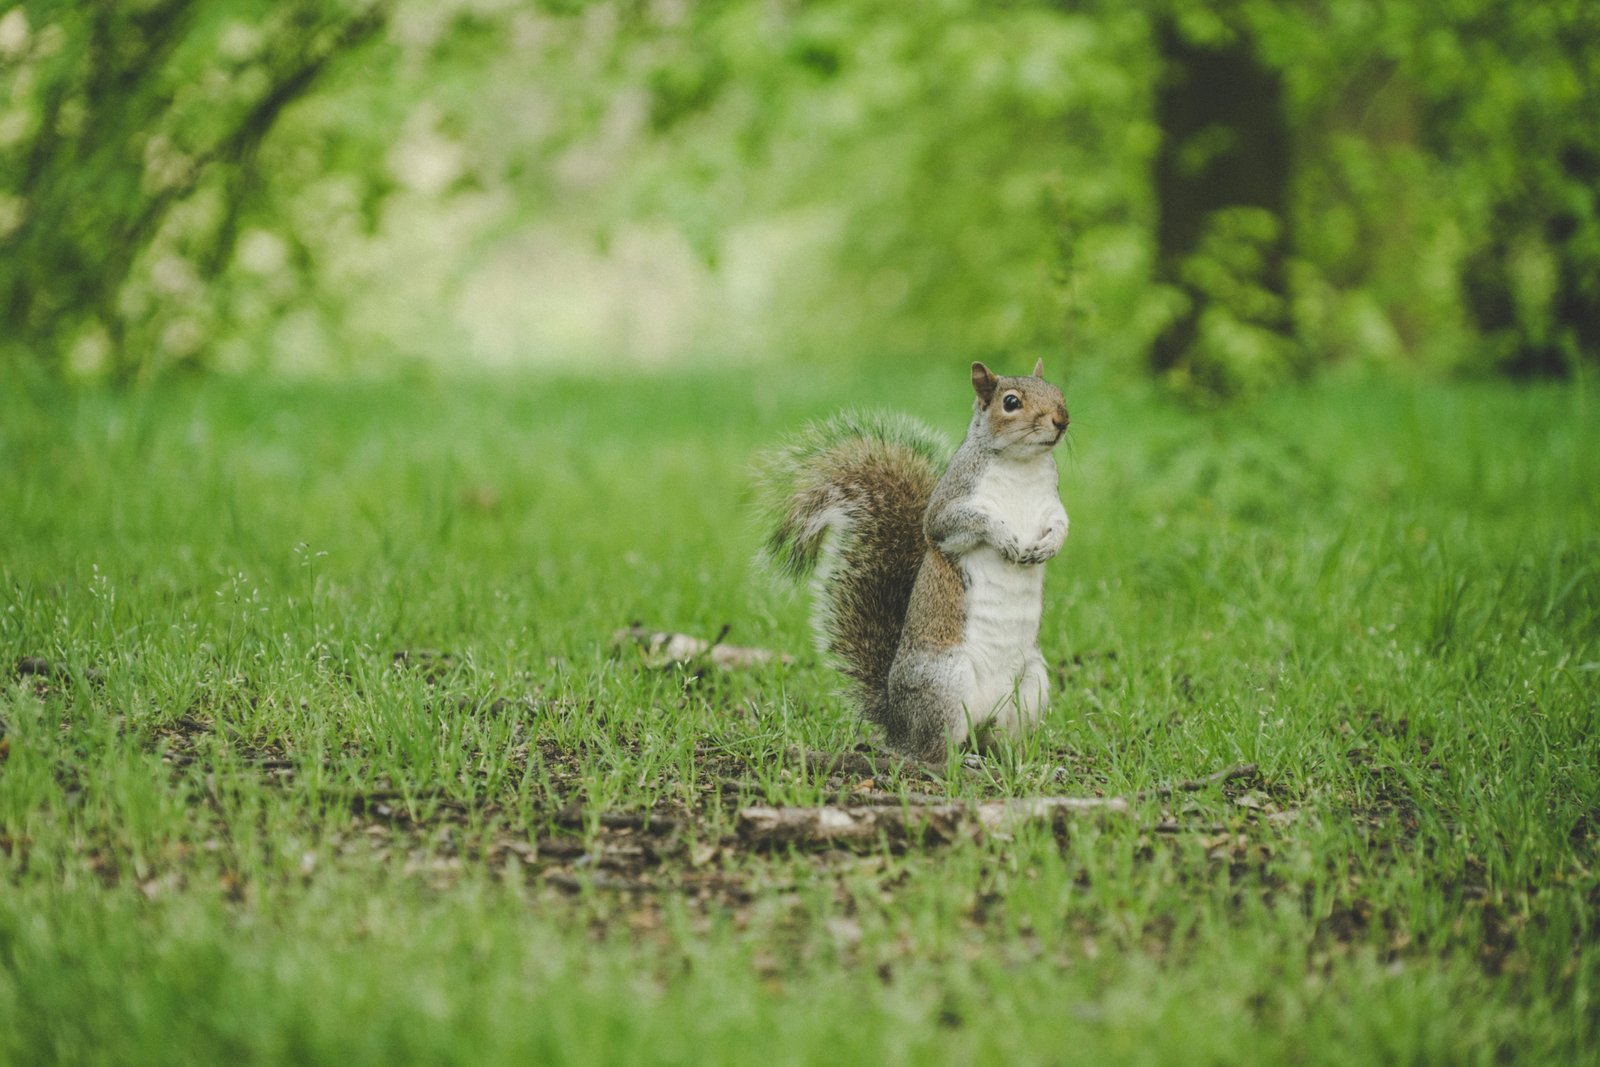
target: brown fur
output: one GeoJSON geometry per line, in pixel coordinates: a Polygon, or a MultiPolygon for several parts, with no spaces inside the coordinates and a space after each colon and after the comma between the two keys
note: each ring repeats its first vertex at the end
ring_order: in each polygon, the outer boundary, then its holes
{"type": "Polygon", "coordinates": [[[842,671],[866,693],[881,692],[900,641],[900,630],[925,548],[921,520],[938,474],[903,450],[854,441],[831,455],[812,492],[796,497],[793,515],[796,521],[832,504],[841,503],[850,511],[854,524],[840,546],[840,565],[831,577],[832,589],[826,627],[826,649],[838,659],[842,671]]]}
{"type": "Polygon", "coordinates": [[[909,608],[902,640],[908,645],[935,650],[944,650],[960,645],[963,635],[965,589],[959,569],[951,558],[935,548],[929,547],[919,570],[911,592],[909,608]]]}

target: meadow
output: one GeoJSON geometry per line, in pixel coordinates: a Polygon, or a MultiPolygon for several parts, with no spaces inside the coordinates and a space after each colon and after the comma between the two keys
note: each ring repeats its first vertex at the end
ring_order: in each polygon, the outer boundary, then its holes
{"type": "Polygon", "coordinates": [[[13,1063],[1112,1063],[1600,1063],[1600,411],[1582,386],[1326,381],[1213,412],[1180,407],[1151,390],[1087,373],[1067,379],[1074,426],[1059,458],[1072,535],[1049,571],[1041,646],[1058,682],[1042,731],[1022,745],[941,777],[883,758],[809,645],[806,602],[753,565],[751,458],[810,419],[847,406],[909,411],[958,438],[969,408],[965,368],[895,366],[318,381],[205,378],[118,392],[49,385],[6,370],[0,408],[0,1062],[13,1063]],[[1127,798],[1127,809],[855,842],[769,842],[750,832],[749,808],[877,805],[887,810],[1033,796],[1127,798]],[[724,672],[700,657],[675,665],[613,636],[633,622],[793,657],[724,672]]]}

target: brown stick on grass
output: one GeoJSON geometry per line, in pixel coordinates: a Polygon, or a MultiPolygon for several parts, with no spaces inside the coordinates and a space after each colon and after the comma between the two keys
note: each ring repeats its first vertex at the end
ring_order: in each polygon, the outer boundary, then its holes
{"type": "Polygon", "coordinates": [[[738,812],[738,832],[748,843],[766,845],[793,843],[818,844],[844,844],[876,841],[881,835],[892,841],[924,840],[947,841],[1006,832],[1030,823],[1062,824],[1070,815],[1099,812],[1125,814],[1131,809],[1124,798],[1039,797],[1007,799],[968,803],[801,807],[751,806],[738,812]]]}
{"type": "MultiPolygon", "coordinates": [[[[872,805],[828,805],[813,807],[748,806],[738,812],[738,832],[748,842],[759,845],[800,844],[822,845],[873,842],[882,837],[895,842],[930,839],[946,841],[1008,832],[1022,825],[1044,823],[1059,827],[1072,815],[1095,813],[1128,814],[1136,801],[1200,789],[1257,774],[1256,764],[1241,764],[1208,776],[1142,791],[1131,797],[1047,797],[1013,798],[974,802],[947,801],[925,795],[872,805]]],[[[847,753],[838,763],[866,760],[858,754],[847,753]]]]}

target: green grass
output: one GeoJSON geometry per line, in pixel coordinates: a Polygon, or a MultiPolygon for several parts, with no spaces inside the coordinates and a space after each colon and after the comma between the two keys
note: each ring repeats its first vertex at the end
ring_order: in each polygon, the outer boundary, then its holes
{"type": "Polygon", "coordinates": [[[1075,429],[1061,467],[1074,532],[1050,570],[1042,645],[1060,680],[1042,733],[946,788],[894,772],[886,787],[960,795],[1127,794],[1254,761],[1257,778],[994,839],[859,851],[746,848],[737,837],[737,803],[816,804],[856,785],[787,763],[787,747],[845,750],[867,739],[809,649],[805,599],[774,589],[752,566],[750,457],[811,418],[845,406],[902,409],[957,435],[966,421],[965,372],[961,367],[917,372],[766,373],[327,385],[207,381],[124,395],[64,392],[12,379],[0,395],[0,1061],[22,1063],[924,1063],[1600,1062],[1600,419],[1579,390],[1327,384],[1231,412],[1199,415],[1092,379],[1068,384],[1075,429]],[[730,675],[650,670],[609,648],[612,632],[632,621],[796,653],[797,663],[730,675]],[[674,821],[638,831],[600,821],[628,811],[674,821]],[[12,671],[22,656],[50,662],[51,677],[12,671]]]}

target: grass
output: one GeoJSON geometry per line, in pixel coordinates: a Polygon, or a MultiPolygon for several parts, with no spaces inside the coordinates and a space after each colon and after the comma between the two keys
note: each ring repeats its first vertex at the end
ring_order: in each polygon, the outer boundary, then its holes
{"type": "Polygon", "coordinates": [[[955,435],[965,421],[964,371],[941,369],[334,384],[204,381],[115,396],[8,381],[0,408],[0,1061],[93,1063],[930,1062],[1150,1063],[1597,1062],[1600,1054],[1600,421],[1579,389],[1329,383],[1228,413],[1198,414],[1090,378],[1068,385],[1075,423],[1062,477],[1074,532],[1050,571],[1042,646],[1059,679],[1044,731],[988,768],[939,786],[898,771],[875,780],[893,794],[946,788],[956,796],[1129,794],[1253,761],[1254,778],[996,837],[859,850],[747,847],[737,834],[740,803],[819,804],[860,784],[784,758],[791,746],[842,752],[870,740],[809,650],[804,599],[777,591],[751,568],[749,458],[808,419],[845,406],[904,409],[955,435]],[[631,621],[795,653],[796,663],[728,674],[649,669],[610,636],[631,621]]]}

